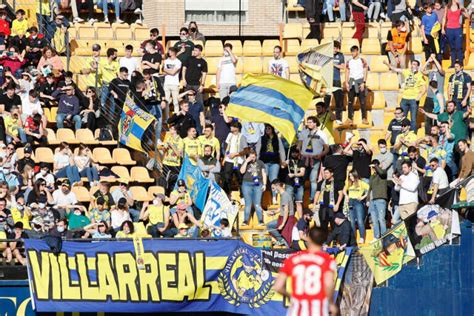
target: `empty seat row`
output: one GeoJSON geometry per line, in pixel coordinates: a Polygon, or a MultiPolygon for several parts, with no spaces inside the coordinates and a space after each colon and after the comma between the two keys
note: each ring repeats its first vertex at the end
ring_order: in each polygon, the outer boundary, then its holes
{"type": "MultiPolygon", "coordinates": [[[[129,189],[134,200],[140,202],[150,201],[154,198],[154,194],[160,193],[164,194],[165,191],[163,187],[159,186],[149,186],[148,190],[141,186],[130,186],[129,189]]],[[[90,202],[94,199],[93,195],[100,187],[95,186],[88,189],[82,186],[76,186],[72,188],[72,192],[74,192],[78,201],[82,203],[90,202]]],[[[118,186],[113,186],[110,188],[110,192],[113,192],[118,186]]]]}

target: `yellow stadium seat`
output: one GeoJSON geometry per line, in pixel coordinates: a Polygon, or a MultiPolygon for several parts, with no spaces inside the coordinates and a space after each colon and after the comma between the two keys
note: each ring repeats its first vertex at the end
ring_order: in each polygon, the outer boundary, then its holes
{"type": "Polygon", "coordinates": [[[76,138],[73,130],[68,128],[58,128],[57,131],[56,136],[58,141],[61,142],[66,142],[70,144],[78,144],[79,142],[76,138]]]}
{"type": "Polygon", "coordinates": [[[148,189],[148,194],[151,200],[152,199],[154,198],[154,194],[165,194],[165,189],[163,187],[159,186],[150,186],[148,189]]]}
{"type": "Polygon", "coordinates": [[[131,157],[129,150],[125,148],[115,148],[112,154],[112,158],[120,165],[130,165],[128,166],[136,165],[136,161],[134,161],[131,157]]]}
{"type": "Polygon", "coordinates": [[[245,57],[244,60],[243,69],[243,73],[251,73],[258,74],[262,73],[262,61],[261,57],[245,57]]]}
{"type": "Polygon", "coordinates": [[[323,30],[323,38],[331,38],[335,40],[336,40],[340,39],[341,35],[340,29],[337,27],[324,27],[323,30]]]}
{"type": "Polygon", "coordinates": [[[50,109],[50,115],[48,121],[50,123],[54,123],[55,125],[56,121],[57,112],[58,108],[57,107],[53,107],[51,108],[50,109]]]}
{"type": "Polygon", "coordinates": [[[294,6],[297,4],[297,0],[288,0],[287,3],[287,11],[293,12],[304,11],[304,8],[300,6],[294,6]]]}
{"type": "Polygon", "coordinates": [[[381,49],[380,40],[377,38],[365,38],[362,43],[361,52],[366,55],[380,55],[381,53],[381,49]]]}
{"type": "Polygon", "coordinates": [[[124,45],[123,41],[117,40],[111,40],[107,41],[107,49],[110,48],[114,48],[118,50],[118,53],[123,53],[124,51],[124,45]]]}
{"type": "Polygon", "coordinates": [[[301,83],[301,79],[299,74],[297,73],[293,73],[295,74],[290,74],[290,80],[294,82],[302,84],[301,83]]]}
{"type": "Polygon", "coordinates": [[[147,183],[153,183],[155,180],[152,178],[150,178],[148,170],[144,167],[138,166],[136,166],[131,168],[130,177],[131,175],[131,181],[147,183]]]}
{"type": "Polygon", "coordinates": [[[93,156],[94,160],[98,162],[100,164],[107,164],[105,165],[115,164],[116,162],[112,157],[109,150],[107,148],[103,147],[98,147],[93,149],[93,156]]]}
{"type": "Polygon", "coordinates": [[[300,43],[298,39],[289,39],[285,41],[284,47],[285,55],[288,56],[294,56],[298,54],[300,52],[301,48],[300,43]]]}
{"type": "Polygon", "coordinates": [[[386,102],[385,97],[383,92],[379,91],[374,91],[371,97],[372,97],[372,101],[370,97],[368,99],[368,104],[370,104],[372,110],[381,109],[385,109],[386,105],[386,102]]]}
{"type": "Polygon", "coordinates": [[[383,80],[380,80],[380,90],[385,91],[398,91],[399,89],[399,82],[398,75],[395,73],[384,73],[383,76],[383,80]]]}
{"type": "Polygon", "coordinates": [[[54,130],[50,129],[51,128],[46,128],[48,144],[51,145],[58,145],[60,142],[57,138],[55,133],[54,130]]]}
{"type": "Polygon", "coordinates": [[[81,186],[73,186],[71,190],[76,196],[78,202],[83,203],[87,203],[91,201],[91,197],[88,190],[85,187],[81,186]]]}
{"type": "Polygon", "coordinates": [[[300,23],[288,23],[284,25],[283,36],[284,39],[288,39],[293,38],[301,39],[303,36],[303,25],[300,23]]]}
{"type": "Polygon", "coordinates": [[[292,73],[298,73],[298,67],[299,67],[297,59],[293,56],[291,56],[288,58],[285,59],[288,61],[289,68],[289,72],[292,73]]]}
{"type": "Polygon", "coordinates": [[[133,37],[131,29],[127,28],[117,28],[115,31],[115,38],[118,40],[129,40],[133,37]]]}
{"type": "Polygon", "coordinates": [[[465,64],[464,69],[469,70],[474,70],[474,53],[470,53],[469,58],[467,63],[465,64]]]}
{"type": "Polygon", "coordinates": [[[136,40],[140,41],[144,41],[150,39],[150,33],[148,28],[144,28],[138,27],[133,30],[134,38],[136,40]]]}
{"type": "Polygon", "coordinates": [[[385,55],[379,55],[377,56],[372,56],[369,65],[369,70],[372,72],[381,72],[386,73],[384,72],[389,72],[389,67],[384,64],[383,62],[386,61],[388,62],[389,61],[387,56],[385,55]]]}
{"type": "Polygon", "coordinates": [[[132,186],[130,187],[131,195],[132,195],[134,200],[140,202],[150,201],[150,197],[146,189],[142,186],[132,186]]]}
{"type": "Polygon", "coordinates": [[[243,52],[242,42],[239,40],[228,40],[224,42],[226,43],[230,43],[232,46],[232,51],[234,55],[238,56],[242,56],[243,52]]]}
{"type": "Polygon", "coordinates": [[[124,166],[113,166],[111,169],[111,171],[119,177],[119,181],[121,180],[125,180],[129,181],[130,179],[130,175],[128,169],[124,166]]]}
{"type": "Polygon", "coordinates": [[[359,43],[357,39],[349,38],[345,38],[342,40],[341,47],[341,52],[348,55],[351,53],[350,50],[352,46],[356,46],[360,48],[360,47],[359,43]]]}
{"type": "Polygon", "coordinates": [[[343,39],[343,40],[347,39],[352,38],[354,34],[356,29],[350,25],[347,25],[345,22],[344,25],[342,28],[341,32],[341,36],[343,39]]]}
{"type": "Polygon", "coordinates": [[[95,145],[99,144],[99,141],[95,139],[93,134],[91,130],[86,128],[84,129],[80,129],[76,131],[76,139],[81,143],[88,145],[95,145]]]}
{"type": "Polygon", "coordinates": [[[110,40],[114,39],[114,33],[110,27],[110,26],[106,27],[97,27],[96,30],[96,35],[97,39],[102,40],[110,40]]]}
{"type": "Polygon", "coordinates": [[[96,38],[96,34],[94,26],[86,24],[79,24],[77,30],[77,37],[82,40],[87,39],[94,39],[96,38]]]}
{"type": "Polygon", "coordinates": [[[35,151],[35,156],[37,160],[37,161],[49,163],[53,163],[54,159],[53,158],[54,155],[52,149],[47,147],[37,147],[35,151]]]}
{"type": "Polygon", "coordinates": [[[211,74],[215,75],[217,71],[217,65],[221,58],[222,57],[206,57],[206,59],[208,67],[208,75],[211,74]]]}
{"type": "Polygon", "coordinates": [[[243,46],[243,56],[261,56],[262,54],[262,46],[260,41],[258,40],[245,40],[243,46]]]}
{"type": "Polygon", "coordinates": [[[68,29],[68,33],[69,39],[70,41],[77,38],[77,29],[73,27],[71,27],[68,29]]]}
{"type": "Polygon", "coordinates": [[[411,38],[409,47],[411,52],[414,54],[421,54],[423,51],[422,37],[415,37],[411,38]]]}
{"type": "Polygon", "coordinates": [[[304,51],[310,48],[317,47],[319,44],[317,40],[315,39],[304,39],[301,43],[301,51],[304,51]]]}
{"type": "Polygon", "coordinates": [[[369,71],[367,78],[367,85],[368,89],[373,90],[379,90],[380,85],[379,82],[379,74],[377,73],[370,73],[369,71]]]}
{"type": "Polygon", "coordinates": [[[276,46],[280,46],[280,41],[278,40],[264,40],[262,46],[262,55],[265,56],[273,56],[274,48],[276,46]]]}
{"type": "Polygon", "coordinates": [[[380,24],[377,22],[371,22],[373,23],[368,23],[368,26],[364,35],[364,41],[368,38],[377,38],[378,40],[380,33],[380,24]]]}
{"type": "MultiPolygon", "coordinates": [[[[101,145],[107,146],[110,145],[116,145],[117,143],[117,141],[115,140],[107,140],[105,141],[99,141],[101,145]]],[[[99,128],[95,130],[94,135],[95,139],[99,139],[100,132],[100,128],[99,128]]],[[[113,138],[113,135],[112,136],[113,138]]]]}
{"type": "Polygon", "coordinates": [[[223,46],[222,41],[218,40],[208,40],[207,42],[206,40],[205,51],[205,55],[206,57],[210,57],[223,56],[223,46]]]}

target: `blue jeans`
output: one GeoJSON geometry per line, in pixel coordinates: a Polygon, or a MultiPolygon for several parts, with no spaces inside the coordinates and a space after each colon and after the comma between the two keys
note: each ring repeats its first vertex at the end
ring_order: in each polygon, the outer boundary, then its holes
{"type": "Polygon", "coordinates": [[[302,183],[298,188],[297,186],[297,188],[291,185],[287,184],[285,187],[285,191],[292,196],[294,195],[294,199],[295,203],[302,203],[303,201],[304,191],[304,187],[302,183]],[[296,194],[295,192],[296,190],[296,194]]]}
{"type": "Polygon", "coordinates": [[[268,223],[267,223],[266,227],[269,232],[278,242],[282,243],[287,247],[289,246],[286,241],[282,236],[280,232],[277,230],[278,224],[278,219],[276,219],[272,221],[268,223]]]}
{"type": "Polygon", "coordinates": [[[258,220],[261,224],[263,221],[263,217],[262,212],[261,201],[263,192],[262,191],[262,184],[257,186],[253,182],[243,181],[242,186],[242,192],[244,199],[245,203],[244,214],[244,222],[248,224],[252,205],[254,205],[258,220]]]}
{"type": "MultiPolygon", "coordinates": [[[[269,182],[272,183],[272,181],[278,178],[278,177],[280,166],[279,164],[271,163],[265,163],[265,170],[268,176],[269,182]]],[[[272,196],[274,197],[276,196],[276,192],[273,192],[272,190],[272,196]]]]}
{"type": "Polygon", "coordinates": [[[392,224],[396,225],[397,224],[400,222],[401,218],[400,219],[399,207],[398,205],[394,205],[392,209],[392,224]]]}
{"type": "Polygon", "coordinates": [[[155,133],[155,137],[158,139],[161,139],[162,123],[162,112],[161,105],[159,104],[155,104],[150,110],[150,114],[152,114],[156,119],[155,133]]]}
{"type": "Polygon", "coordinates": [[[100,101],[103,111],[103,113],[113,118],[115,117],[115,101],[112,95],[110,94],[109,83],[107,83],[103,82],[102,85],[101,90],[100,101]],[[110,109],[106,109],[106,103],[108,99],[110,104],[110,109]]]}
{"type": "Polygon", "coordinates": [[[417,119],[418,105],[416,100],[414,99],[402,99],[400,103],[400,106],[402,109],[405,117],[407,117],[408,112],[410,111],[410,130],[414,131],[416,134],[417,128],[417,119]]]}
{"type": "Polygon", "coordinates": [[[99,177],[98,170],[94,167],[86,167],[78,174],[82,177],[87,177],[89,182],[91,183],[97,181],[99,181],[99,177]]]}
{"type": "MultiPolygon", "coordinates": [[[[335,0],[325,0],[323,12],[327,11],[328,18],[330,22],[334,21],[334,16],[333,9],[335,4],[335,0]]],[[[339,9],[341,20],[342,21],[346,21],[346,13],[345,0],[340,0],[339,3],[339,9]]]]}
{"type": "Polygon", "coordinates": [[[317,182],[319,174],[320,162],[315,160],[313,166],[313,167],[310,172],[309,178],[311,186],[310,197],[310,201],[313,201],[314,197],[317,187],[317,182]]]}
{"type": "MultiPolygon", "coordinates": [[[[108,1],[106,0],[98,0],[97,5],[98,7],[102,7],[103,13],[104,13],[104,17],[107,17],[108,15],[108,1]]],[[[113,2],[116,19],[119,19],[120,17],[120,5],[119,0],[114,0],[113,2]]]]}
{"type": "Polygon", "coordinates": [[[373,228],[374,232],[374,237],[378,239],[385,233],[386,229],[386,221],[385,219],[387,202],[383,199],[376,199],[371,201],[370,200],[369,208],[369,212],[372,219],[373,228]]]}
{"type": "MultiPolygon", "coordinates": [[[[64,121],[68,115],[68,114],[61,113],[57,113],[56,120],[57,128],[64,128],[64,121]]],[[[78,115],[74,115],[72,118],[74,122],[75,128],[75,130],[77,130],[81,128],[82,124],[81,117],[78,115]]]]}
{"type": "Polygon", "coordinates": [[[129,213],[131,218],[133,222],[138,222],[140,218],[140,211],[137,210],[132,208],[129,208],[129,213]]]}
{"type": "Polygon", "coordinates": [[[456,28],[454,29],[446,28],[446,36],[450,47],[451,61],[451,67],[454,67],[455,60],[459,60],[462,66],[463,64],[463,60],[464,56],[462,48],[463,37],[463,33],[462,28],[456,28]]]}
{"type": "Polygon", "coordinates": [[[68,178],[72,184],[79,182],[80,182],[81,178],[79,174],[78,170],[76,166],[68,166],[58,170],[55,174],[55,176],[58,178],[68,178]]]}
{"type": "Polygon", "coordinates": [[[356,233],[356,220],[359,230],[360,234],[360,238],[366,239],[365,238],[365,209],[363,204],[362,201],[361,201],[354,199],[350,199],[349,202],[350,209],[349,214],[352,229],[355,235],[356,233]]]}
{"type": "MultiPolygon", "coordinates": [[[[22,128],[18,128],[18,138],[20,138],[22,144],[26,144],[28,142],[27,139],[26,135],[23,129],[22,128]]],[[[13,140],[12,136],[6,135],[6,138],[7,144],[12,142],[13,140]]]]}

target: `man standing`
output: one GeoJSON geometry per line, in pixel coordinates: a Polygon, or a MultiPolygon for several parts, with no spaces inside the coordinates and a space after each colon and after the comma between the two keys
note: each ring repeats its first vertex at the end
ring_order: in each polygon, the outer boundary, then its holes
{"type": "Polygon", "coordinates": [[[214,148],[210,145],[204,145],[203,150],[203,156],[199,158],[198,162],[198,166],[204,176],[209,179],[215,181],[219,181],[219,174],[221,170],[221,165],[219,161],[212,154],[214,148]]]}
{"type": "Polygon", "coordinates": [[[437,53],[435,42],[435,40],[431,34],[433,26],[438,22],[438,18],[436,14],[433,14],[433,6],[435,5],[429,3],[425,3],[423,7],[425,13],[421,20],[421,31],[423,39],[423,43],[425,54],[425,59],[428,60],[431,55],[437,53]]]}
{"type": "Polygon", "coordinates": [[[471,76],[467,73],[463,71],[462,61],[456,61],[454,65],[455,73],[450,76],[449,80],[448,89],[448,93],[449,99],[454,101],[456,105],[456,110],[466,112],[469,104],[469,99],[471,92],[472,87],[470,82],[472,81],[471,76]]]}
{"type": "Polygon", "coordinates": [[[395,143],[393,147],[394,152],[396,151],[398,155],[399,156],[403,155],[405,156],[407,155],[407,151],[410,146],[416,146],[417,137],[415,133],[414,132],[410,130],[410,123],[408,119],[404,119],[401,123],[402,128],[401,132],[396,138],[395,143]]]}
{"type": "Polygon", "coordinates": [[[408,22],[404,22],[399,20],[394,23],[394,27],[388,32],[387,39],[386,51],[388,52],[389,59],[392,66],[397,67],[404,68],[406,65],[406,57],[408,34],[408,22]]]}
{"type": "MultiPolygon", "coordinates": [[[[181,61],[177,58],[177,54],[178,50],[174,47],[170,47],[168,50],[169,59],[168,57],[164,62],[163,67],[163,71],[165,74],[164,85],[165,97],[167,102],[170,103],[172,102],[174,107],[174,112],[176,113],[178,109],[179,100],[179,73],[182,66],[181,61]]],[[[164,117],[168,117],[170,111],[166,108],[164,117]]]]}
{"type": "MultiPolygon", "coordinates": [[[[119,64],[117,60],[117,50],[114,48],[107,48],[107,59],[99,59],[98,69],[101,80],[102,87],[101,94],[101,103],[102,109],[107,110],[106,103],[107,99],[109,99],[110,95],[110,84],[113,79],[115,79],[119,71],[119,64]]],[[[110,98],[111,105],[110,108],[110,112],[115,113],[115,105],[112,98],[110,98]]]]}
{"type": "Polygon", "coordinates": [[[123,67],[127,68],[128,72],[128,78],[126,79],[130,80],[133,72],[134,71],[138,70],[139,68],[140,63],[137,58],[132,56],[133,50],[133,46],[129,44],[125,46],[125,56],[121,58],[120,57],[119,64],[121,68],[123,67]]]}
{"type": "MultiPolygon", "coordinates": [[[[333,74],[333,87],[337,89],[332,92],[335,103],[336,124],[341,125],[342,123],[342,113],[344,109],[343,98],[343,89],[341,83],[341,72],[345,67],[344,55],[340,52],[341,46],[340,41],[334,41],[334,52],[333,63],[334,67],[333,74]]],[[[329,110],[331,103],[331,94],[327,94],[324,99],[325,105],[329,110]]]]}
{"type": "Polygon", "coordinates": [[[114,125],[112,126],[116,126],[115,122],[118,122],[120,115],[121,110],[126,98],[126,96],[130,88],[130,81],[128,78],[128,69],[125,67],[120,67],[118,77],[114,78],[110,83],[110,93],[113,97],[113,102],[116,106],[110,107],[115,109],[116,112],[112,112],[114,125]]]}
{"type": "Polygon", "coordinates": [[[291,237],[294,224],[295,226],[294,207],[294,203],[292,197],[289,193],[285,191],[285,184],[278,179],[274,179],[272,183],[272,191],[276,191],[276,193],[280,195],[280,203],[279,208],[280,212],[277,220],[274,220],[267,224],[267,228],[269,232],[277,241],[276,246],[283,246],[288,247],[291,243],[291,237]]]}
{"type": "Polygon", "coordinates": [[[198,100],[197,101],[196,91],[192,89],[191,89],[186,92],[187,94],[187,98],[189,105],[189,112],[193,118],[196,124],[196,130],[199,136],[202,134],[205,123],[204,107],[202,103],[198,100]]]}
{"type": "Polygon", "coordinates": [[[373,228],[374,232],[374,237],[377,239],[381,237],[385,232],[386,230],[386,223],[385,219],[387,207],[387,201],[388,197],[387,192],[387,171],[381,168],[379,160],[374,159],[370,165],[372,174],[370,178],[369,185],[369,191],[368,196],[370,197],[369,212],[372,219],[373,228]]]}
{"type": "Polygon", "coordinates": [[[366,0],[353,0],[351,1],[352,5],[352,16],[355,24],[356,30],[353,36],[353,38],[354,38],[358,40],[360,45],[362,44],[363,34],[364,36],[365,30],[365,12],[367,12],[368,8],[366,5],[366,0]]]}
{"type": "Polygon", "coordinates": [[[153,41],[148,41],[145,46],[145,53],[142,58],[141,63],[141,70],[150,69],[152,75],[158,75],[160,67],[162,60],[162,56],[156,49],[156,43],[153,41]]]}
{"type": "Polygon", "coordinates": [[[269,60],[268,72],[271,74],[287,79],[289,79],[289,66],[287,61],[283,58],[282,57],[282,50],[281,46],[275,46],[273,52],[273,59],[269,60]]]}
{"type": "Polygon", "coordinates": [[[431,204],[435,204],[438,194],[442,194],[448,190],[449,190],[449,184],[448,177],[444,169],[439,167],[439,160],[436,158],[432,158],[430,161],[430,166],[433,172],[432,174],[432,178],[430,186],[428,193],[432,195],[428,203],[431,204]]]}
{"type": "Polygon", "coordinates": [[[317,227],[313,227],[309,232],[308,245],[308,249],[297,253],[286,259],[282,268],[274,284],[274,290],[287,298],[291,299],[291,306],[288,308],[292,315],[329,315],[329,311],[333,315],[337,315],[337,306],[333,303],[334,283],[334,276],[336,269],[336,262],[327,253],[322,251],[322,246],[327,238],[327,231],[317,227]],[[287,286],[286,281],[290,277],[292,281],[291,283],[292,289],[291,294],[286,290],[287,286]]]}
{"type": "Polygon", "coordinates": [[[343,188],[344,184],[333,180],[334,170],[330,168],[326,168],[324,171],[324,176],[323,180],[319,182],[313,203],[315,210],[315,214],[319,220],[320,225],[319,226],[324,229],[327,229],[329,222],[334,229],[334,214],[339,212],[343,208],[340,208],[343,197],[343,188]]]}
{"type": "Polygon", "coordinates": [[[307,37],[309,39],[317,39],[319,43],[321,40],[321,35],[323,16],[322,12],[323,10],[323,5],[324,1],[318,0],[306,0],[304,5],[305,11],[304,9],[305,14],[310,26],[310,32],[307,37]]]}
{"type": "Polygon", "coordinates": [[[223,188],[226,193],[230,195],[231,189],[231,184],[234,173],[237,177],[239,184],[242,182],[242,178],[241,174],[239,170],[241,166],[244,161],[244,157],[246,153],[247,141],[245,137],[241,134],[241,130],[242,126],[239,122],[233,122],[230,128],[230,132],[227,137],[225,141],[226,148],[225,149],[225,155],[223,169],[223,188]]]}
{"type": "Polygon", "coordinates": [[[404,113],[404,115],[406,118],[409,110],[410,112],[411,125],[410,130],[417,132],[417,115],[420,98],[425,94],[426,90],[426,84],[424,78],[422,74],[419,70],[420,62],[417,60],[412,60],[410,69],[404,69],[398,68],[388,64],[386,61],[384,63],[393,71],[402,74],[404,82],[403,85],[402,99],[400,105],[404,113]]]}
{"type": "Polygon", "coordinates": [[[418,176],[412,169],[412,163],[408,161],[402,161],[402,175],[399,177],[394,174],[392,180],[395,185],[395,190],[400,192],[399,203],[399,210],[402,220],[404,220],[412,214],[416,213],[418,205],[418,186],[420,181],[418,176]]]}
{"type": "Polygon", "coordinates": [[[265,125],[262,123],[247,122],[243,122],[242,127],[242,133],[246,138],[248,147],[255,150],[257,152],[257,156],[260,152],[261,142],[261,138],[264,134],[265,130],[265,125]]]}
{"type": "Polygon", "coordinates": [[[168,124],[176,126],[176,129],[180,137],[183,138],[187,137],[187,134],[190,127],[195,127],[196,123],[189,112],[189,103],[183,100],[180,103],[180,111],[172,115],[168,120],[168,124]]]}
{"type": "Polygon", "coordinates": [[[221,152],[219,140],[214,136],[213,137],[214,128],[212,124],[206,124],[205,126],[203,135],[199,136],[198,139],[200,142],[203,149],[207,146],[210,146],[212,150],[211,151],[211,155],[217,159],[219,162],[220,160],[221,152]]]}
{"type": "Polygon", "coordinates": [[[367,112],[365,99],[366,95],[366,83],[368,72],[368,65],[365,59],[361,58],[359,54],[359,48],[356,46],[352,46],[351,51],[352,59],[347,62],[346,66],[345,87],[349,94],[348,97],[348,120],[343,124],[350,125],[353,123],[354,113],[354,100],[356,95],[358,96],[362,113],[362,124],[366,125],[369,124],[367,117],[367,112]]]}
{"type": "Polygon", "coordinates": [[[352,157],[353,170],[357,171],[358,175],[367,183],[369,183],[369,179],[371,174],[369,166],[372,160],[373,151],[369,147],[365,138],[361,138],[355,143],[355,137],[352,137],[349,144],[344,150],[344,154],[352,157]]]}
{"type": "Polygon", "coordinates": [[[182,76],[184,80],[183,85],[186,88],[194,90],[196,94],[196,101],[203,105],[203,98],[202,94],[205,86],[205,82],[208,71],[208,65],[206,61],[202,57],[202,53],[203,47],[199,44],[194,47],[192,55],[186,62],[183,66],[183,72],[182,76]]]}
{"type": "Polygon", "coordinates": [[[174,47],[177,51],[177,56],[181,63],[185,63],[191,56],[194,48],[194,44],[193,42],[189,40],[189,32],[187,28],[183,26],[180,30],[180,40],[175,43],[174,47]]]}
{"type": "Polygon", "coordinates": [[[190,160],[190,161],[193,165],[197,165],[197,162],[199,158],[202,154],[203,153],[202,148],[200,143],[196,137],[196,128],[194,127],[189,127],[187,131],[187,135],[188,136],[183,139],[183,147],[184,157],[188,156],[190,160]]]}
{"type": "Polygon", "coordinates": [[[319,129],[320,123],[317,117],[311,116],[307,118],[306,128],[299,134],[298,141],[298,148],[302,155],[302,159],[304,160],[306,173],[305,179],[309,178],[311,185],[310,201],[313,199],[316,191],[316,186],[321,160],[329,151],[328,142],[326,134],[319,129]]]}
{"type": "Polygon", "coordinates": [[[219,61],[217,65],[216,82],[217,88],[219,92],[219,96],[221,100],[225,97],[229,95],[230,86],[231,87],[236,85],[236,66],[238,61],[237,57],[233,54],[232,50],[233,46],[229,43],[225,43],[224,46],[224,55],[219,61]]]}

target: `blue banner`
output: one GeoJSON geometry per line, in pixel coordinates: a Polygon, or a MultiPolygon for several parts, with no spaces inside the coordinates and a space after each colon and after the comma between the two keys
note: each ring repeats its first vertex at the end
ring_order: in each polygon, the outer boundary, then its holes
{"type": "Polygon", "coordinates": [[[154,312],[228,312],[249,315],[282,315],[286,313],[285,303],[282,297],[273,291],[272,287],[276,275],[265,269],[260,251],[238,240],[201,241],[197,240],[143,240],[144,253],[140,256],[139,265],[132,241],[64,242],[60,254],[53,254],[44,240],[26,240],[25,244],[28,261],[28,271],[34,309],[40,312],[133,312],[137,313],[154,312]]]}
{"type": "Polygon", "coordinates": [[[188,156],[185,156],[177,179],[183,179],[186,183],[187,187],[190,191],[190,195],[192,199],[194,204],[202,211],[206,203],[207,192],[210,183],[209,179],[205,178],[202,174],[198,167],[192,164],[188,156]]]}

